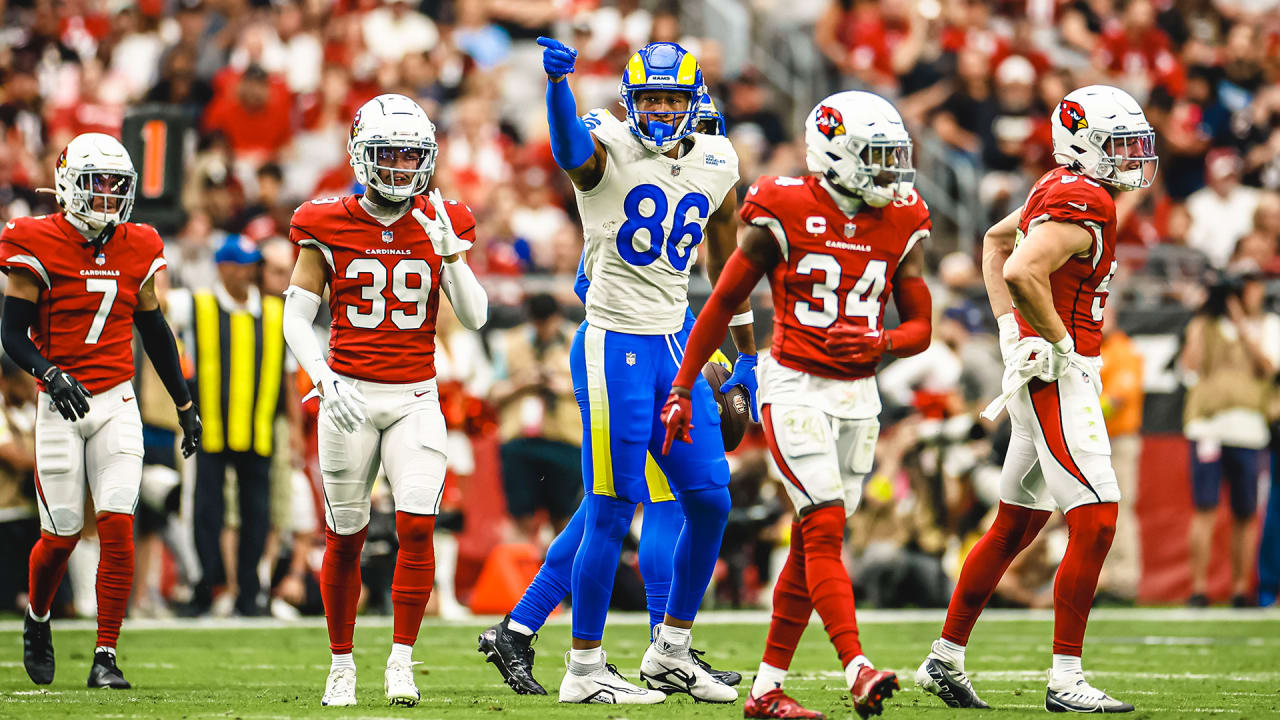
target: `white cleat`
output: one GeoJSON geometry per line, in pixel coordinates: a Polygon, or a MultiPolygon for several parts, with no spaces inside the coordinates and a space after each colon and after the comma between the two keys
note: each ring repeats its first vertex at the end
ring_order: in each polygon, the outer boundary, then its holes
{"type": "Polygon", "coordinates": [[[413,663],[407,663],[390,659],[386,665],[384,686],[386,698],[391,706],[413,707],[420,701],[420,693],[415,682],[413,672],[413,663]]]}
{"type": "Polygon", "coordinates": [[[665,702],[666,697],[664,693],[639,687],[630,683],[618,672],[615,666],[607,663],[604,657],[598,666],[585,675],[580,675],[569,671],[570,662],[566,653],[567,672],[559,688],[559,703],[606,704],[653,704],[665,702]]]}
{"type": "Polygon", "coordinates": [[[322,700],[322,706],[355,706],[357,703],[355,690],[356,682],[356,671],[352,668],[338,668],[330,670],[322,700]]]}
{"type": "Polygon", "coordinates": [[[688,644],[683,647],[672,645],[661,638],[656,628],[655,639],[647,650],[641,663],[640,676],[650,688],[667,694],[678,693],[687,693],[699,701],[714,703],[731,703],[738,699],[737,691],[711,675],[692,657],[688,644]]]}
{"type": "Polygon", "coordinates": [[[1045,702],[1045,709],[1051,712],[1106,713],[1125,713],[1134,711],[1134,706],[1112,698],[1104,692],[1091,686],[1082,672],[1065,673],[1057,676],[1050,670],[1045,702]]]}

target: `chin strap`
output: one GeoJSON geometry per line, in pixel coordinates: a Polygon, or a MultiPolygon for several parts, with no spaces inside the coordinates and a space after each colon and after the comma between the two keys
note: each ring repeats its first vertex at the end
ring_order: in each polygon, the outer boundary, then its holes
{"type": "Polygon", "coordinates": [[[94,255],[99,256],[103,254],[105,245],[112,237],[117,226],[117,223],[108,223],[99,231],[95,237],[82,243],[82,247],[92,247],[94,250],[94,255]]]}

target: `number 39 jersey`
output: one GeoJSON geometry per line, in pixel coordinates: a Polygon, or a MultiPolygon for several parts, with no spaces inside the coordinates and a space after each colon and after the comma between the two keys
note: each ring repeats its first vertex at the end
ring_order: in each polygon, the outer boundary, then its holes
{"type": "MultiPolygon", "coordinates": [[[[314,247],[323,254],[329,271],[329,304],[332,317],[329,348],[329,366],[340,375],[380,383],[414,383],[435,377],[434,346],[442,259],[436,254],[426,233],[409,212],[387,227],[368,214],[360,204],[358,195],[309,201],[295,210],[290,229],[290,240],[303,247],[314,247]]],[[[475,221],[467,206],[449,201],[444,204],[454,230],[460,237],[474,242],[475,221]]],[[[434,209],[424,196],[414,197],[412,205],[434,219],[434,209]]]]}
{"type": "Polygon", "coordinates": [[[120,224],[100,255],[61,214],[48,216],[20,218],[8,222],[0,235],[0,269],[22,268],[34,274],[40,287],[37,316],[33,332],[34,341],[42,356],[76,378],[91,392],[100,393],[133,378],[132,323],[140,289],[165,264],[162,239],[151,226],[135,223],[120,224]]]}
{"type": "Polygon", "coordinates": [[[928,207],[915,191],[905,200],[882,208],[867,207],[852,217],[845,215],[814,174],[802,178],[764,176],[751,186],[739,214],[744,222],[768,229],[777,241],[782,261],[769,274],[775,313],[771,354],[782,366],[821,377],[845,381],[875,375],[875,365],[854,366],[846,359],[830,355],[826,348],[827,330],[839,321],[880,329],[884,306],[899,264],[916,243],[928,237],[931,227],[928,207]]]}
{"type": "Polygon", "coordinates": [[[600,182],[589,191],[574,190],[584,229],[584,269],[590,284],[586,299],[586,316],[590,325],[612,331],[644,335],[677,333],[684,323],[687,306],[688,280],[708,219],[738,182],[738,159],[732,146],[725,137],[693,134],[694,147],[677,159],[649,152],[638,141],[627,126],[606,111],[598,108],[584,117],[586,125],[607,152],[606,168],[600,182]]]}
{"type": "MultiPolygon", "coordinates": [[[[1077,353],[1092,357],[1100,355],[1102,321],[1109,283],[1116,270],[1116,213],[1114,200],[1108,191],[1097,181],[1064,168],[1057,168],[1045,174],[1033,187],[1022,210],[1015,240],[1020,244],[1036,225],[1048,221],[1078,224],[1089,232],[1093,240],[1089,250],[1070,259],[1050,275],[1050,285],[1055,308],[1074,341],[1077,353]]],[[[1015,309],[1022,338],[1038,335],[1015,309]]]]}

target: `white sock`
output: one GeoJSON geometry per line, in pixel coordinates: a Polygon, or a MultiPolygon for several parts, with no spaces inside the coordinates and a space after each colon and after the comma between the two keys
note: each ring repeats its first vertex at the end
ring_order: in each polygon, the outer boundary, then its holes
{"type": "Polygon", "coordinates": [[[28,605],[28,614],[34,621],[39,622],[48,622],[51,616],[51,610],[46,612],[43,616],[38,616],[34,614],[32,608],[28,605]]]}
{"type": "Polygon", "coordinates": [[[1081,657],[1077,656],[1058,654],[1053,654],[1052,665],[1052,670],[1055,677],[1060,677],[1065,674],[1076,673],[1082,673],[1082,666],[1081,657]]]}
{"type": "Polygon", "coordinates": [[[98,646],[95,650],[95,654],[99,652],[104,652],[109,653],[112,657],[116,657],[116,648],[103,646],[98,646]]]}
{"type": "Polygon", "coordinates": [[[352,653],[338,654],[334,653],[331,657],[331,671],[344,668],[355,670],[355,666],[352,653]]]}
{"type": "Polygon", "coordinates": [[[396,661],[408,664],[412,664],[412,654],[413,646],[399,643],[393,643],[391,651],[388,660],[388,664],[392,661],[396,661]]]}
{"type": "Polygon", "coordinates": [[[782,687],[788,674],[788,670],[775,667],[761,661],[750,693],[751,697],[759,698],[768,692],[782,687]]]}
{"type": "Polygon", "coordinates": [[[597,647],[579,650],[580,649],[571,649],[570,654],[570,663],[584,667],[589,667],[594,668],[600,665],[602,661],[602,648],[598,646],[597,647]]]}
{"type": "Polygon", "coordinates": [[[506,623],[507,629],[527,637],[532,636],[536,632],[532,629],[514,620],[509,618],[506,623]]]}
{"type": "Polygon", "coordinates": [[[681,649],[689,647],[691,640],[691,629],[673,627],[662,624],[659,631],[659,638],[667,644],[675,649],[681,649]]]}
{"type": "Polygon", "coordinates": [[[964,663],[966,646],[957,644],[947,640],[939,638],[932,646],[932,654],[950,664],[960,671],[964,671],[964,663]]]}
{"type": "Polygon", "coordinates": [[[860,669],[863,666],[874,667],[869,659],[864,655],[860,654],[853,659],[844,669],[846,680],[846,686],[852,687],[860,669]]]}

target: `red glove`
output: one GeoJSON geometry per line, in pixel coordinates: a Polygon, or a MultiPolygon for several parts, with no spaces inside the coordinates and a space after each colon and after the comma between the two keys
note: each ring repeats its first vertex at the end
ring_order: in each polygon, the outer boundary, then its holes
{"type": "Polygon", "coordinates": [[[884,353],[890,350],[892,346],[887,334],[862,325],[856,325],[849,323],[838,323],[829,329],[825,347],[831,355],[857,365],[872,365],[878,363],[884,353]]]}
{"type": "Polygon", "coordinates": [[[662,451],[663,456],[668,454],[674,440],[678,439],[683,442],[692,443],[690,432],[693,426],[690,392],[687,388],[673,386],[668,398],[662,410],[661,418],[666,428],[662,451]]]}

